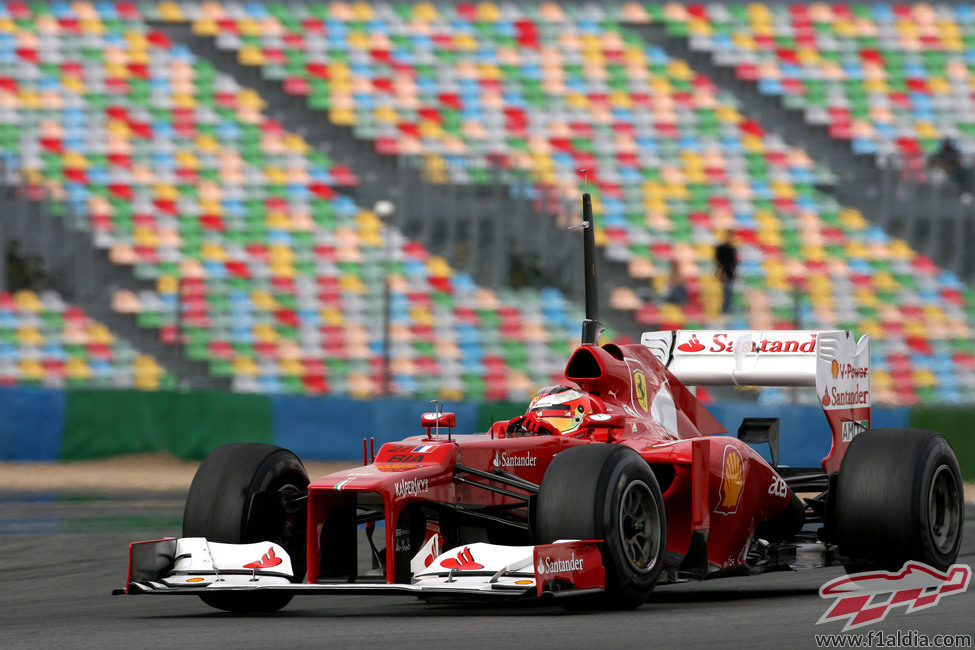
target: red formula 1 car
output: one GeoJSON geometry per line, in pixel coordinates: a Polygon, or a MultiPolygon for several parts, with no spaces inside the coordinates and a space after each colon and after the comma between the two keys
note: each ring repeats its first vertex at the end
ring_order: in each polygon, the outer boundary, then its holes
{"type": "Polygon", "coordinates": [[[869,340],[843,331],[662,331],[645,333],[638,345],[598,345],[591,212],[584,197],[587,305],[582,344],[569,358],[561,384],[541,390],[524,415],[473,435],[453,435],[453,413],[422,413],[423,434],[381,446],[369,463],[310,482],[299,459],[287,450],[265,444],[231,444],[216,449],[199,468],[186,499],[182,537],[131,544],[128,584],[116,593],[198,595],[210,606],[233,611],[274,611],[300,593],[409,593],[425,599],[440,597],[520,598],[552,595],[572,607],[634,607],[661,583],[832,564],[896,568],[913,559],[945,571],[958,555],[963,519],[962,484],[957,460],[942,435],[917,429],[870,429],[869,340]],[[818,468],[778,466],[778,419],[746,417],[731,436],[687,387],[698,385],[814,386],[832,433],[832,447],[818,468]],[[771,464],[752,448],[756,444],[770,447],[771,464]]]}

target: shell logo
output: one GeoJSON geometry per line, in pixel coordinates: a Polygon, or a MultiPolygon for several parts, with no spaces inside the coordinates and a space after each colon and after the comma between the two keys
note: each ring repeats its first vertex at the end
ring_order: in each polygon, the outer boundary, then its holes
{"type": "Polygon", "coordinates": [[[637,403],[644,412],[649,412],[649,401],[646,377],[642,371],[637,370],[633,374],[633,388],[637,403]]]}
{"type": "Polygon", "coordinates": [[[833,378],[836,379],[838,378],[839,370],[839,365],[837,360],[833,358],[831,365],[831,373],[833,378]]]}
{"type": "Polygon", "coordinates": [[[727,445],[724,450],[722,479],[719,488],[719,502],[714,512],[720,514],[733,514],[737,512],[744,486],[745,467],[742,455],[733,445],[727,445]]]}

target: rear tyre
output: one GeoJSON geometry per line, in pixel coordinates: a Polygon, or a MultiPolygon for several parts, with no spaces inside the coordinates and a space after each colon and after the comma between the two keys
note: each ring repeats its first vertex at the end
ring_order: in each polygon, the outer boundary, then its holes
{"type": "Polygon", "coordinates": [[[543,477],[538,496],[535,524],[537,543],[550,543],[560,539],[605,539],[603,556],[606,579],[606,593],[594,597],[565,598],[563,602],[569,608],[593,608],[632,609],[646,601],[660,576],[666,543],[666,521],[660,488],[649,466],[635,450],[618,445],[583,445],[568,449],[556,455],[543,477]]]}
{"type": "Polygon", "coordinates": [[[848,572],[874,568],[897,570],[908,560],[920,561],[943,571],[955,561],[959,552],[964,514],[964,502],[961,476],[957,459],[942,435],[926,430],[902,428],[869,430],[857,436],[850,445],[842,463],[836,489],[835,534],[840,553],[848,558],[845,562],[848,572]]]}
{"type": "MultiPolygon", "coordinates": [[[[309,481],[302,463],[292,452],[273,445],[254,443],[232,443],[216,448],[204,461],[196,472],[188,493],[184,512],[183,537],[205,537],[210,541],[226,543],[247,543],[270,541],[283,546],[291,558],[296,583],[304,578],[306,566],[305,549],[305,511],[303,506],[284,507],[287,497],[306,493],[309,481]]],[[[227,611],[246,613],[278,611],[292,599],[291,594],[271,593],[234,593],[201,595],[201,599],[210,606],[227,611]]]]}

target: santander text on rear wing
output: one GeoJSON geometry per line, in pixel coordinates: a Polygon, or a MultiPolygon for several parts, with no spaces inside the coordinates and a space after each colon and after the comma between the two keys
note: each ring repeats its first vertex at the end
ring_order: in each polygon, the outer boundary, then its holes
{"type": "Polygon", "coordinates": [[[870,411],[869,335],[856,340],[851,332],[841,330],[670,330],[643,333],[641,341],[684,385],[791,386],[814,386],[833,433],[833,446],[823,465],[827,472],[836,471],[848,444],[856,434],[869,427],[870,411]]]}

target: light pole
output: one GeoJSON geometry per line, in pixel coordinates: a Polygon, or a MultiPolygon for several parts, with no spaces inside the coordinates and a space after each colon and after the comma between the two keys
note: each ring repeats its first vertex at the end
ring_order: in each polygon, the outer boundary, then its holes
{"type": "Polygon", "coordinates": [[[394,266],[393,259],[394,252],[392,239],[393,233],[393,215],[395,211],[395,205],[389,200],[379,200],[374,205],[374,211],[383,223],[384,259],[383,306],[383,337],[382,352],[383,356],[382,375],[382,395],[388,397],[391,392],[390,349],[391,307],[391,278],[394,266]]]}

